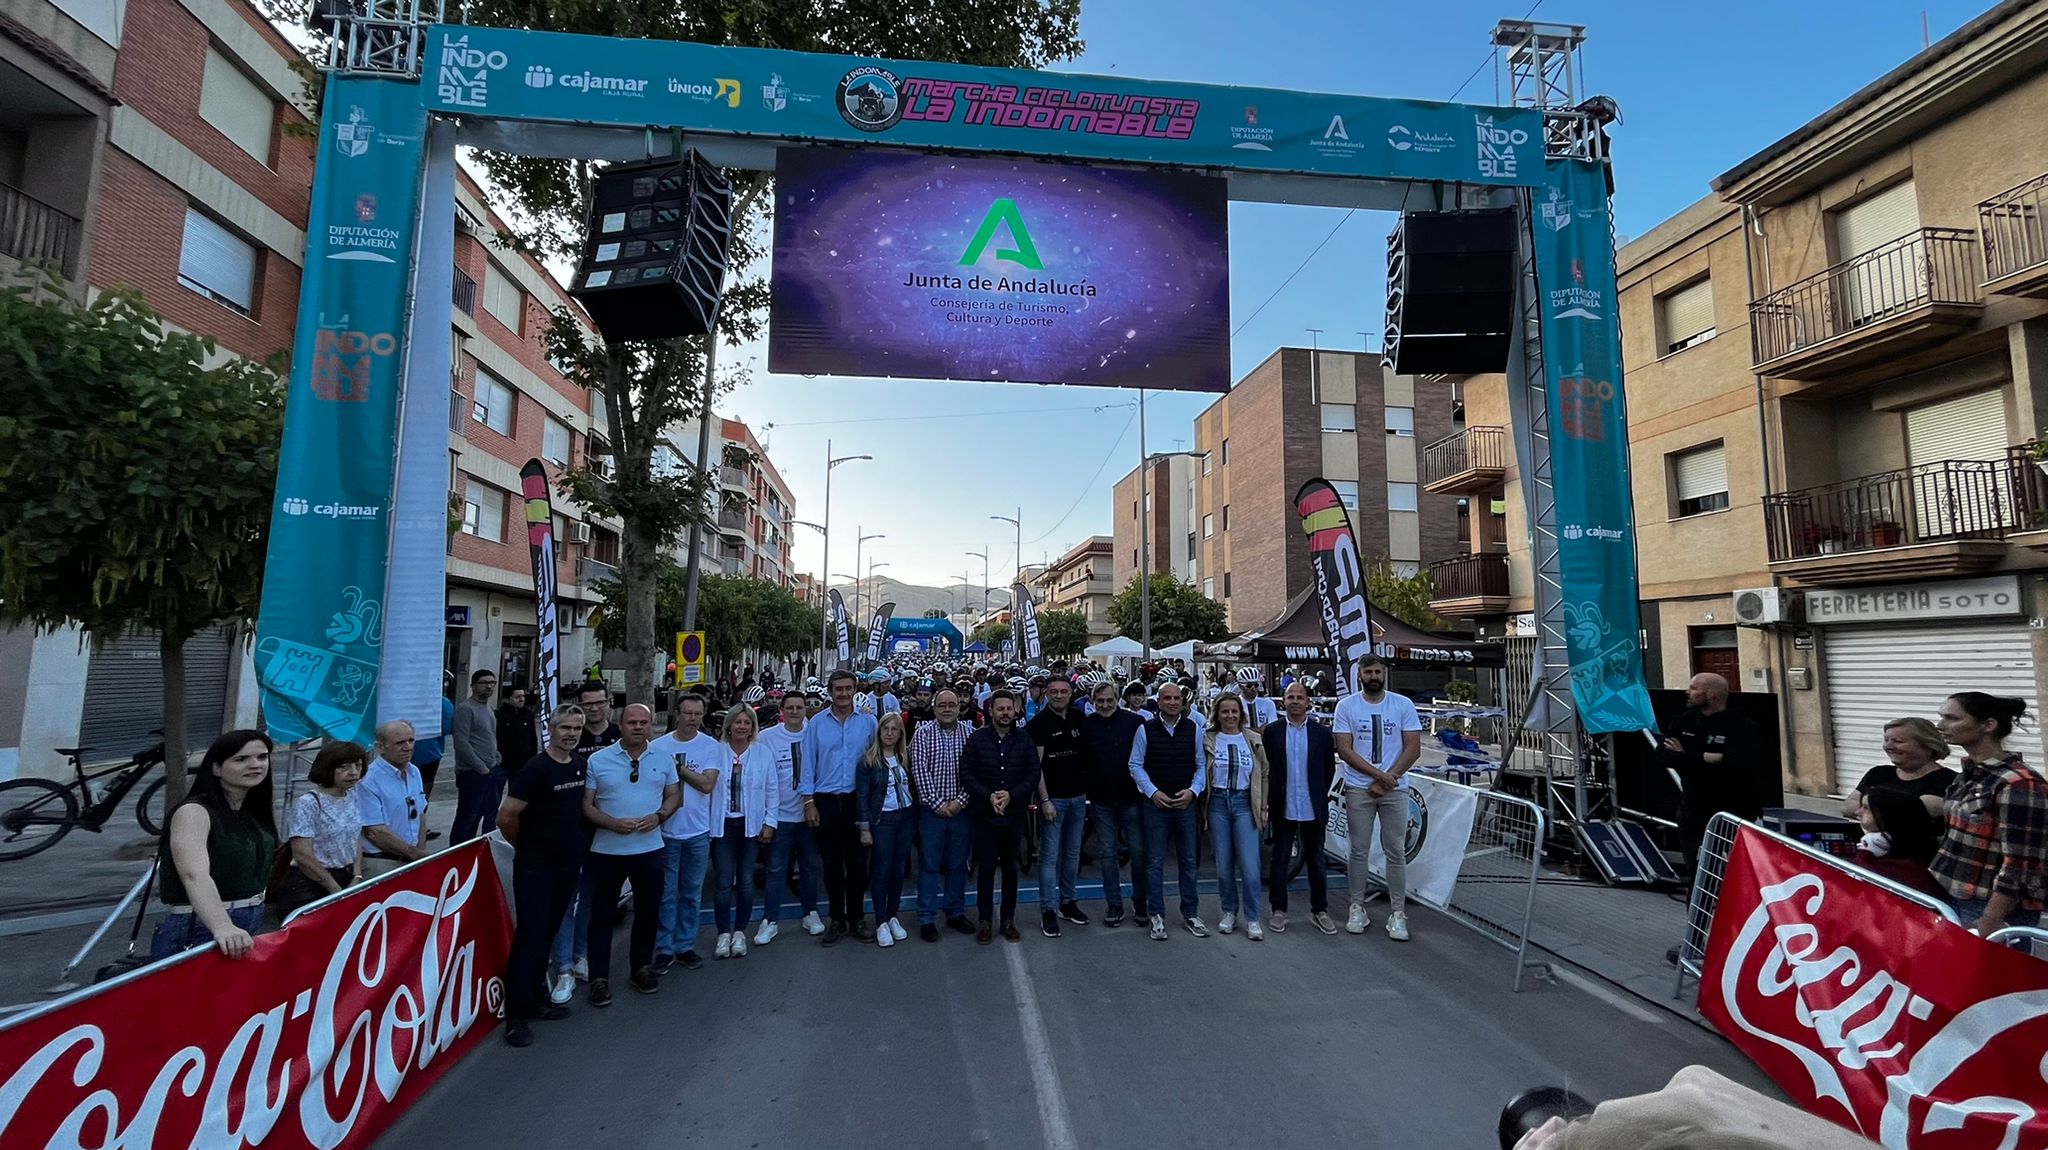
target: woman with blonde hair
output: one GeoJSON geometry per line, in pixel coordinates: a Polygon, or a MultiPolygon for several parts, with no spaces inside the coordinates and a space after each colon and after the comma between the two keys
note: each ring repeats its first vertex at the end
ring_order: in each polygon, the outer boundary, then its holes
{"type": "Polygon", "coordinates": [[[1262,739],[1247,733],[1244,700],[1237,694],[1224,694],[1215,701],[1206,730],[1202,732],[1210,774],[1206,794],[1208,816],[1217,869],[1221,916],[1218,929],[1226,935],[1236,931],[1241,905],[1247,938],[1262,942],[1259,835],[1267,820],[1268,763],[1262,739]]]}
{"type": "Polygon", "coordinates": [[[1852,819],[1860,818],[1864,796],[1878,789],[1901,791],[1917,796],[1941,797],[1958,777],[1957,771],[1939,765],[1949,754],[1949,745],[1934,723],[1919,716],[1893,719],[1883,726],[1883,746],[1888,762],[1871,768],[1844,797],[1843,815],[1852,819]]]}
{"type": "Polygon", "coordinates": [[[892,710],[881,713],[875,736],[857,766],[855,791],[860,844],[872,847],[870,895],[876,919],[876,944],[886,948],[907,937],[899,916],[918,800],[917,790],[909,770],[909,749],[901,714],[892,710]]]}
{"type": "Polygon", "coordinates": [[[738,958],[747,955],[746,927],[753,911],[755,863],[759,845],[772,842],[776,826],[770,798],[777,766],[775,753],[757,739],[758,719],[752,707],[734,706],[725,713],[720,739],[727,756],[724,773],[715,784],[717,793],[713,795],[712,844],[715,922],[718,930],[714,958],[738,958]]]}

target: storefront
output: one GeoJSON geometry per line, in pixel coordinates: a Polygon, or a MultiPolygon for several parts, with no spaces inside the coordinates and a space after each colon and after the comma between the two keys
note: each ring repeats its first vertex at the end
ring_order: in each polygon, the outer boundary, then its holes
{"type": "MultiPolygon", "coordinates": [[[[1811,589],[1805,592],[1806,621],[1818,634],[1836,790],[1852,788],[1866,770],[1883,761],[1883,724],[1901,717],[1935,718],[1946,695],[1967,689],[2026,699],[2033,708],[2041,705],[2027,602],[2019,575],[1997,575],[1939,582],[1811,589]]],[[[2007,743],[2033,763],[2042,763],[2040,727],[2030,722],[2007,743]]]]}

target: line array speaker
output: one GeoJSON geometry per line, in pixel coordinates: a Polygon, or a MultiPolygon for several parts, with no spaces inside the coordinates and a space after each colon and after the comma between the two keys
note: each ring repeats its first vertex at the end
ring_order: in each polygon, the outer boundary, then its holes
{"type": "Polygon", "coordinates": [[[1388,279],[1386,355],[1395,372],[1408,375],[1496,373],[1506,370],[1511,329],[1517,254],[1517,213],[1512,209],[1465,212],[1405,213],[1388,239],[1388,279]]]}
{"type": "Polygon", "coordinates": [[[610,165],[595,180],[584,248],[572,291],[607,341],[653,340],[711,333],[717,319],[730,252],[732,188],[720,171],[692,149],[681,157],[610,165]]]}

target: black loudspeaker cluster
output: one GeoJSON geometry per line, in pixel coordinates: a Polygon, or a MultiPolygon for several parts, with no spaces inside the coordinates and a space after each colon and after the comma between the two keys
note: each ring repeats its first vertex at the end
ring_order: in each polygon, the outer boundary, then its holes
{"type": "Polygon", "coordinates": [[[1395,372],[1407,375],[1471,375],[1505,372],[1513,320],[1514,286],[1518,254],[1517,215],[1514,209],[1462,212],[1404,213],[1388,240],[1388,280],[1386,357],[1395,372]]]}
{"type": "Polygon", "coordinates": [[[720,170],[692,150],[680,157],[610,165],[595,180],[583,254],[572,291],[607,341],[653,340],[711,333],[717,319],[729,257],[732,223],[732,190],[720,170]]]}

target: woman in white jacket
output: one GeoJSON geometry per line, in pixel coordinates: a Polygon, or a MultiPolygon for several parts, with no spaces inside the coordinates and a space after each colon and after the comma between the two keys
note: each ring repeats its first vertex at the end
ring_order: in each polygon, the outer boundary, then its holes
{"type": "Polygon", "coordinates": [[[713,803],[717,816],[712,821],[715,918],[718,932],[714,958],[743,957],[747,952],[746,926],[752,913],[754,894],[753,876],[758,846],[772,841],[776,825],[771,805],[776,765],[774,754],[757,740],[757,719],[751,707],[736,706],[728,710],[720,739],[729,757],[713,803]]]}

